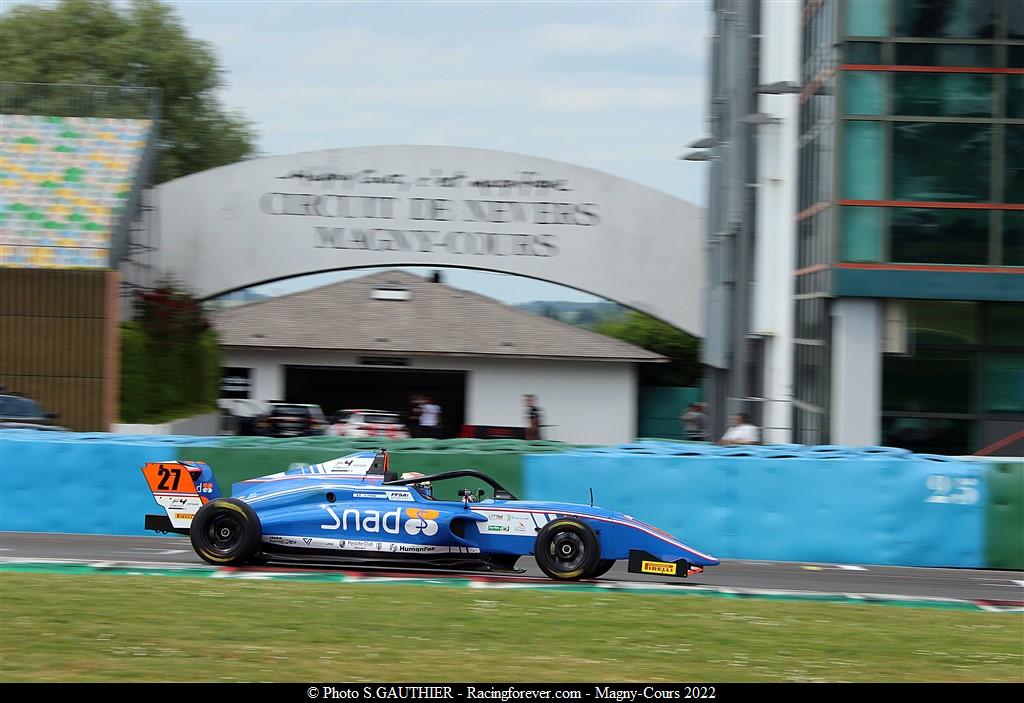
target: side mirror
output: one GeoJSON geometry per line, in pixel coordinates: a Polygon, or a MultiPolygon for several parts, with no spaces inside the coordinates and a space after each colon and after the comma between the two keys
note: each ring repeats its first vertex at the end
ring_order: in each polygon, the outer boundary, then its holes
{"type": "Polygon", "coordinates": [[[459,489],[458,494],[462,499],[465,507],[468,507],[472,493],[472,489],[459,489]]]}
{"type": "Polygon", "coordinates": [[[487,492],[483,489],[478,489],[477,492],[477,502],[481,502],[484,498],[487,492]]]}

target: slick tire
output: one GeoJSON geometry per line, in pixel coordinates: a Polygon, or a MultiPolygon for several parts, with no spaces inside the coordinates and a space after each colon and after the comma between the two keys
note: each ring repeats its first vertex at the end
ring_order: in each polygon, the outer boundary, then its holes
{"type": "Polygon", "coordinates": [[[261,543],[261,524],[254,510],[248,504],[235,499],[224,498],[211,501],[197,511],[190,527],[190,539],[196,553],[206,562],[217,565],[230,566],[239,566],[244,564],[254,556],[261,543]]]}
{"type": "Polygon", "coordinates": [[[595,579],[600,577],[607,573],[615,564],[615,560],[611,559],[603,559],[598,561],[593,571],[589,573],[586,577],[587,578],[595,579]]]}
{"type": "Polygon", "coordinates": [[[600,549],[597,536],[589,526],[577,520],[564,518],[554,520],[546,525],[537,536],[535,544],[535,558],[540,569],[551,578],[557,580],[575,580],[586,577],[597,568],[600,558],[600,549]]]}

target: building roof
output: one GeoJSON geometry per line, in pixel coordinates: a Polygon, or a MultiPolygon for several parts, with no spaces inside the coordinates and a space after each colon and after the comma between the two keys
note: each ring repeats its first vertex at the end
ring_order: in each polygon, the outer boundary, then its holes
{"type": "Polygon", "coordinates": [[[667,358],[631,344],[526,311],[471,292],[436,283],[404,271],[391,270],[220,311],[212,316],[223,346],[239,348],[330,350],[412,355],[591,360],[599,361],[660,362],[667,358]]]}

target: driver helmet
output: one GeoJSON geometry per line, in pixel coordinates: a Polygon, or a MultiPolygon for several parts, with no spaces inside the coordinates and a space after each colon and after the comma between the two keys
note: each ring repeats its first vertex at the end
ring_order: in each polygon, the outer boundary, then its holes
{"type": "MultiPolygon", "coordinates": [[[[412,484],[413,489],[414,487],[424,498],[432,499],[432,487],[430,481],[423,481],[412,484]]],[[[421,478],[425,477],[425,474],[418,472],[405,472],[399,477],[403,480],[421,478]]]]}

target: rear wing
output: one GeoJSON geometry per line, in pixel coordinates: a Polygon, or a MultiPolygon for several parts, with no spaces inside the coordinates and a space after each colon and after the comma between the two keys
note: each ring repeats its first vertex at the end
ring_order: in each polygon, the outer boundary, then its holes
{"type": "Polygon", "coordinates": [[[187,535],[195,514],[203,504],[222,495],[209,465],[202,462],[168,461],[147,463],[141,468],[155,502],[166,511],[164,515],[146,515],[145,529],[163,532],[175,532],[187,535]]]}

